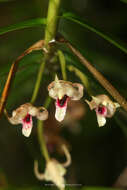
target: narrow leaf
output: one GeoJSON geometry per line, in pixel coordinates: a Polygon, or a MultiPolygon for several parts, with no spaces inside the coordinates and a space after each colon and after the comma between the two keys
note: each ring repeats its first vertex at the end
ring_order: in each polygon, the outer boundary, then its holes
{"type": "Polygon", "coordinates": [[[95,33],[112,44],[123,51],[125,53],[127,53],[127,48],[123,43],[122,45],[123,41],[122,43],[121,41],[117,39],[117,40],[113,38],[109,35],[107,35],[99,30],[97,28],[90,24],[85,21],[82,21],[79,19],[80,18],[71,13],[64,13],[62,17],[66,19],[76,23],[91,31],[95,33]]]}
{"type": "Polygon", "coordinates": [[[0,35],[5,34],[5,33],[21,29],[32,27],[43,25],[47,24],[46,23],[46,19],[44,18],[37,18],[33,19],[22,22],[16,24],[10,25],[6,27],[1,28],[0,31],[0,35]]]}

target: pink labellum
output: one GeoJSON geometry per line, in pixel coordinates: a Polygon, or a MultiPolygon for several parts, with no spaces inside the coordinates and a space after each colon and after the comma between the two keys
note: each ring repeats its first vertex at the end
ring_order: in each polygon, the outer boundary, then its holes
{"type": "Polygon", "coordinates": [[[104,106],[98,106],[95,111],[97,112],[95,113],[103,116],[106,117],[107,113],[107,108],[104,106]]]}
{"type": "Polygon", "coordinates": [[[29,114],[25,115],[27,116],[22,120],[22,134],[27,137],[29,137],[31,133],[33,124],[32,120],[32,116],[29,114]]]}
{"type": "Polygon", "coordinates": [[[104,126],[106,123],[106,118],[105,118],[107,114],[107,108],[104,106],[99,106],[94,110],[96,111],[97,119],[99,126],[100,127],[104,126]]]}
{"type": "Polygon", "coordinates": [[[69,98],[66,94],[61,100],[57,99],[56,102],[56,109],[55,118],[60,122],[64,119],[66,112],[67,107],[67,103],[69,99],[69,98]]]}

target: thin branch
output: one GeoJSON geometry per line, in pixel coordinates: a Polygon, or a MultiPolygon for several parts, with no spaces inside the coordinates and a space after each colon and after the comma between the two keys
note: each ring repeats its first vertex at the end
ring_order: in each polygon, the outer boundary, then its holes
{"type": "Polygon", "coordinates": [[[114,87],[97,69],[92,66],[90,62],[86,60],[86,58],[75,48],[66,40],[63,37],[62,39],[58,39],[58,42],[65,43],[70,50],[75,54],[73,55],[76,55],[80,61],[89,71],[90,72],[92,73],[96,80],[100,81],[99,82],[109,93],[124,109],[126,112],[127,110],[127,102],[125,98],[121,96],[121,95],[114,87]]]}
{"type": "Polygon", "coordinates": [[[2,113],[6,103],[8,96],[11,85],[17,71],[18,65],[20,60],[25,56],[30,53],[34,50],[38,50],[43,49],[44,44],[44,40],[41,40],[39,41],[34,44],[29,48],[26,50],[16,59],[11,66],[6,82],[3,90],[2,95],[0,99],[0,117],[2,113]]]}

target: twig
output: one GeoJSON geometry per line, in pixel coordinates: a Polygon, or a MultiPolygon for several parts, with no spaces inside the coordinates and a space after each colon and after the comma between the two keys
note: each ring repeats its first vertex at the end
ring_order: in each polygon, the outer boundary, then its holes
{"type": "Polygon", "coordinates": [[[6,103],[8,96],[11,85],[16,73],[18,66],[20,60],[26,55],[30,53],[34,50],[38,50],[43,49],[44,44],[44,40],[41,40],[39,41],[34,44],[29,48],[22,53],[13,63],[11,66],[6,82],[3,90],[2,95],[0,99],[0,117],[2,113],[6,103]]]}
{"type": "Polygon", "coordinates": [[[58,43],[59,42],[65,43],[70,50],[77,56],[80,61],[89,71],[90,72],[92,73],[96,80],[100,81],[99,82],[109,93],[124,109],[126,112],[127,110],[127,102],[125,98],[120,95],[120,94],[114,87],[97,69],[92,66],[90,62],[85,59],[87,58],[84,58],[82,54],[75,48],[66,40],[62,37],[62,39],[58,39],[58,43]]]}

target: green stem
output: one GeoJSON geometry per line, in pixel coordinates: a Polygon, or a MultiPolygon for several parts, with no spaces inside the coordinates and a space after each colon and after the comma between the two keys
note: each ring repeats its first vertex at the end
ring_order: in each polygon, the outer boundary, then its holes
{"type": "MultiPolygon", "coordinates": [[[[47,47],[49,42],[54,38],[55,38],[56,34],[57,26],[58,12],[60,4],[60,0],[49,0],[48,14],[47,17],[47,24],[45,32],[45,40],[44,38],[46,48],[50,49],[47,47]]],[[[48,53],[44,55],[44,57],[43,62],[42,62],[38,73],[36,82],[35,86],[31,100],[32,105],[35,101],[37,97],[41,82],[43,73],[44,73],[44,70],[46,62],[48,62],[49,58],[49,51],[48,53]]],[[[50,157],[48,153],[48,152],[45,141],[43,134],[43,121],[39,121],[38,119],[37,127],[38,135],[38,139],[40,144],[41,154],[44,155],[46,161],[49,161],[50,157]]],[[[50,103],[50,101],[49,96],[46,100],[45,106],[48,107],[50,103]]]]}
{"type": "Polygon", "coordinates": [[[61,68],[63,79],[63,80],[67,80],[66,69],[66,64],[65,57],[61,50],[58,50],[57,54],[58,52],[58,56],[60,61],[61,68]]]}
{"type": "MultiPolygon", "coordinates": [[[[57,27],[58,14],[61,0],[49,0],[49,5],[48,9],[47,22],[45,33],[45,37],[44,42],[45,40],[45,46],[48,46],[48,44],[54,37],[55,39],[57,27]]],[[[49,58],[48,54],[45,54],[44,59],[40,67],[37,78],[34,90],[31,101],[31,103],[34,103],[37,97],[40,86],[41,81],[45,66],[45,64],[48,60],[49,58]]]]}
{"type": "Polygon", "coordinates": [[[31,100],[31,103],[34,103],[38,94],[39,89],[40,87],[42,76],[44,71],[45,65],[46,62],[44,60],[41,65],[38,73],[36,82],[33,93],[31,100]]]}
{"type": "Polygon", "coordinates": [[[59,9],[61,1],[62,0],[49,0],[49,5],[48,9],[47,22],[45,34],[45,46],[48,46],[49,41],[51,41],[54,37],[55,39],[56,34],[57,26],[58,17],[59,9]]]}
{"type": "Polygon", "coordinates": [[[46,161],[49,161],[50,159],[50,158],[46,145],[44,138],[43,131],[43,121],[38,120],[37,125],[38,139],[40,146],[42,156],[44,156],[46,161]]]}
{"type": "Polygon", "coordinates": [[[47,109],[49,106],[51,102],[51,98],[48,96],[46,99],[45,104],[44,102],[44,107],[47,109]]]}

